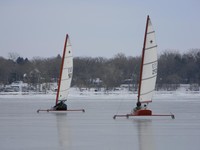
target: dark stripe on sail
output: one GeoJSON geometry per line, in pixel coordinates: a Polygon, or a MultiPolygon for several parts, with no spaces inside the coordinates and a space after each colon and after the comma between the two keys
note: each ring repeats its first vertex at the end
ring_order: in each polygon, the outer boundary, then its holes
{"type": "Polygon", "coordinates": [[[144,65],[154,64],[153,63],[157,62],[157,60],[152,62],[146,63],[144,65]]]}
{"type": "Polygon", "coordinates": [[[155,89],[154,89],[150,91],[145,93],[141,93],[140,96],[143,95],[145,95],[151,93],[155,91],[155,89]]]}
{"type": "Polygon", "coordinates": [[[151,34],[156,32],[154,31],[150,31],[152,32],[148,32],[147,34],[151,34]]]}
{"type": "Polygon", "coordinates": [[[145,50],[149,50],[153,48],[156,48],[158,46],[156,45],[151,47],[145,48],[145,50]]]}
{"type": "Polygon", "coordinates": [[[143,78],[142,81],[145,80],[151,79],[157,76],[157,74],[153,76],[148,78],[143,78]]]}

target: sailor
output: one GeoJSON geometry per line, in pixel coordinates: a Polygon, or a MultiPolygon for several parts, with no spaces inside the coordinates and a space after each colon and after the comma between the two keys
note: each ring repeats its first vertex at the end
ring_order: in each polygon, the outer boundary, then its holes
{"type": "Polygon", "coordinates": [[[133,112],[137,112],[135,111],[142,109],[141,102],[138,101],[136,104],[136,106],[133,110],[133,112]]]}
{"type": "Polygon", "coordinates": [[[63,102],[65,101],[60,101],[60,102],[56,104],[53,108],[55,110],[67,110],[67,105],[63,102]]]}

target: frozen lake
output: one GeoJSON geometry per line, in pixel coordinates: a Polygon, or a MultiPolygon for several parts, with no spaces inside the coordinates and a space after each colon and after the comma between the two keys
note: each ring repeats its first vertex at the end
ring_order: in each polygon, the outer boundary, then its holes
{"type": "Polygon", "coordinates": [[[54,103],[54,95],[44,96],[31,95],[23,96],[0,96],[0,150],[84,150],[170,150],[198,150],[200,146],[200,95],[188,94],[179,95],[173,94],[157,94],[154,99],[153,103],[148,106],[154,111],[154,113],[164,114],[172,112],[174,113],[176,118],[174,120],[169,117],[154,117],[132,118],[119,118],[115,120],[112,119],[113,115],[118,114],[125,114],[130,112],[135,103],[136,95],[100,95],[92,96],[88,95],[84,96],[78,95],[73,95],[69,97],[68,104],[68,108],[84,108],[87,112],[49,113],[46,112],[36,113],[37,108],[50,108],[54,103]]]}

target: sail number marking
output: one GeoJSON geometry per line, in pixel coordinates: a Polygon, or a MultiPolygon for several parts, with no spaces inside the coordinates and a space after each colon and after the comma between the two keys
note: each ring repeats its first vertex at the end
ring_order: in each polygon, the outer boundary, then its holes
{"type": "Polygon", "coordinates": [[[72,76],[73,68],[71,67],[69,68],[68,69],[68,77],[71,78],[72,78],[72,76]]]}
{"type": "Polygon", "coordinates": [[[158,74],[157,73],[157,62],[153,62],[155,63],[152,63],[152,75],[158,74]]]}

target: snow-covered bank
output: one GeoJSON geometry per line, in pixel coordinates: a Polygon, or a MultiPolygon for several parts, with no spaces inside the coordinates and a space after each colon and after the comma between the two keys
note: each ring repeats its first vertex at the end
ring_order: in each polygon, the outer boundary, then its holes
{"type": "MultiPolygon", "coordinates": [[[[113,91],[105,91],[107,92],[101,91],[96,92],[93,90],[87,90],[81,91],[75,88],[71,88],[69,95],[69,101],[70,99],[93,100],[91,99],[98,100],[108,99],[113,100],[124,100],[122,99],[130,100],[137,99],[137,94],[135,91],[134,93],[130,91],[125,90],[113,91]]],[[[156,91],[154,95],[153,100],[155,100],[156,101],[160,99],[165,100],[183,100],[187,99],[187,100],[191,97],[194,99],[199,100],[200,98],[200,92],[198,91],[156,91]]],[[[40,93],[32,92],[28,93],[18,92],[1,92],[0,94],[0,98],[11,98],[30,99],[48,99],[50,100],[55,99],[56,95],[56,93],[54,92],[40,93]]]]}

